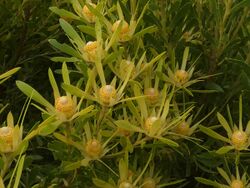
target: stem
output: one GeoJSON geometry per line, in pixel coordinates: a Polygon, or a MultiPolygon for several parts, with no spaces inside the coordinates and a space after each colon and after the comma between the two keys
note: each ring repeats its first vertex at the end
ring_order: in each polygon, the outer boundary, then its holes
{"type": "Polygon", "coordinates": [[[70,122],[66,122],[65,128],[66,130],[65,134],[67,141],[68,149],[68,153],[71,154],[73,150],[72,149],[72,148],[69,143],[70,143],[71,139],[70,140],[71,130],[71,124],[72,126],[71,120],[70,122]]]}
{"type": "Polygon", "coordinates": [[[108,110],[109,109],[105,106],[103,106],[101,111],[100,114],[99,118],[97,122],[97,132],[99,132],[100,127],[101,123],[106,115],[106,114],[108,110]]]}
{"type": "Polygon", "coordinates": [[[1,175],[2,179],[3,179],[9,168],[13,160],[10,156],[6,156],[4,153],[2,156],[4,163],[3,169],[1,171],[1,175]]]}

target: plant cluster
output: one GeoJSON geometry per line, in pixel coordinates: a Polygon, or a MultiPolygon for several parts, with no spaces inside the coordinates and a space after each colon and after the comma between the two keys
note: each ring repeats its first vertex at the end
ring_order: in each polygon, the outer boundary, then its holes
{"type": "MultiPolygon", "coordinates": [[[[220,1],[186,0],[167,1],[133,0],[105,0],[95,1],[71,0],[72,9],[53,6],[48,9],[59,17],[59,25],[67,37],[66,41],[61,38],[47,40],[59,55],[51,57],[52,61],[60,65],[59,69],[54,70],[49,67],[48,76],[52,90],[50,98],[42,95],[36,88],[21,80],[16,81],[17,88],[28,97],[16,124],[10,112],[0,131],[0,152],[2,157],[0,163],[1,175],[0,186],[15,187],[73,187],[130,188],[191,187],[245,188],[250,187],[248,164],[250,137],[250,121],[242,102],[247,94],[249,86],[245,87],[245,82],[249,83],[248,73],[249,49],[249,32],[250,0],[237,1],[229,0],[220,1]],[[41,120],[24,132],[26,114],[30,105],[41,111],[41,120]],[[235,105],[228,105],[229,100],[239,96],[239,110],[234,111],[235,105]],[[233,91],[226,95],[230,84],[238,86],[233,91]],[[235,82],[232,66],[238,67],[235,71],[239,74],[235,82]],[[238,115],[239,122],[235,124],[234,119],[238,115]],[[57,79],[55,74],[60,75],[61,79],[57,79]],[[244,126],[246,119],[248,123],[244,126]]],[[[1,75],[1,79],[8,78],[16,69],[1,75]]]]}

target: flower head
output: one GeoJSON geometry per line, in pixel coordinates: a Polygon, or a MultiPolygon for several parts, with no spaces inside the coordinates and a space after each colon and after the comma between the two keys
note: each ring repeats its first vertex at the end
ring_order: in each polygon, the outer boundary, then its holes
{"type": "MultiPolygon", "coordinates": [[[[84,5],[82,10],[82,14],[87,21],[91,23],[94,23],[95,21],[95,16],[89,9],[87,5],[84,5]]],[[[89,6],[93,6],[91,7],[96,8],[96,4],[93,3],[89,3],[89,6]]]]}
{"type": "Polygon", "coordinates": [[[248,141],[248,137],[249,139],[248,135],[243,131],[237,130],[233,132],[231,139],[232,145],[236,148],[234,149],[239,150],[243,148],[247,145],[248,141]]]}
{"type": "Polygon", "coordinates": [[[67,96],[60,96],[62,97],[58,97],[55,101],[55,107],[57,111],[57,112],[61,113],[58,115],[64,116],[64,118],[69,119],[75,114],[76,110],[76,105],[74,101],[73,101],[71,97],[67,96]]]}
{"type": "Polygon", "coordinates": [[[181,84],[181,85],[186,83],[189,79],[189,73],[187,71],[183,70],[176,70],[175,75],[174,74],[175,81],[177,84],[181,84]]]}
{"type": "Polygon", "coordinates": [[[232,181],[230,187],[233,188],[244,188],[244,184],[243,181],[236,179],[232,181]]]}
{"type": "Polygon", "coordinates": [[[121,28],[119,34],[119,41],[122,42],[127,41],[130,36],[130,31],[129,24],[124,20],[117,20],[112,26],[112,32],[115,32],[118,28],[121,23],[121,28]]]}
{"type": "Polygon", "coordinates": [[[22,140],[22,126],[19,127],[18,125],[14,126],[13,123],[13,117],[11,111],[8,115],[7,122],[7,126],[4,126],[0,128],[0,153],[10,153],[16,151],[22,140]],[[10,120],[11,118],[11,122],[10,120]]]}
{"type": "Polygon", "coordinates": [[[154,88],[146,88],[144,91],[144,96],[145,94],[147,98],[147,102],[151,105],[155,105],[159,100],[159,93],[158,89],[154,88]]]}
{"type": "Polygon", "coordinates": [[[146,178],[145,178],[142,185],[142,188],[156,188],[156,183],[154,179],[150,177],[146,178]]]}
{"type": "Polygon", "coordinates": [[[95,62],[96,58],[97,49],[98,43],[97,41],[90,41],[88,42],[87,42],[85,46],[83,48],[83,52],[86,53],[86,60],[89,62],[95,62]]]}
{"type": "Polygon", "coordinates": [[[111,85],[106,85],[102,87],[101,87],[99,91],[99,97],[101,102],[106,106],[108,106],[115,101],[116,95],[117,93],[115,87],[111,85]]]}
{"type": "Polygon", "coordinates": [[[85,146],[85,151],[87,156],[91,158],[95,159],[100,157],[103,151],[103,149],[102,145],[100,141],[96,139],[90,139],[92,140],[88,140],[85,146]]]}

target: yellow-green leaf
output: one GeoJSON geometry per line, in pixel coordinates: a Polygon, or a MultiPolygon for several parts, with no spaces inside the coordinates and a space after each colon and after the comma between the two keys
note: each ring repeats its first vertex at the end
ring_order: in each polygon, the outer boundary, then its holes
{"type": "Polygon", "coordinates": [[[213,138],[223,141],[223,142],[230,143],[230,140],[227,138],[217,133],[211,129],[203,126],[201,125],[199,125],[200,130],[204,133],[213,138]]]}

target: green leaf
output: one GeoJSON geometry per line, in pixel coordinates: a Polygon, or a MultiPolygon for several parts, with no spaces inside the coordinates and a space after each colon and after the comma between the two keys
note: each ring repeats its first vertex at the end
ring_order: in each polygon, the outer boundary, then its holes
{"type": "Polygon", "coordinates": [[[93,37],[94,38],[96,38],[96,33],[94,28],[90,26],[84,25],[78,25],[80,26],[76,26],[78,27],[80,31],[93,37]]]}
{"type": "Polygon", "coordinates": [[[114,122],[118,127],[129,131],[138,132],[143,132],[142,130],[134,125],[132,125],[129,121],[125,120],[118,120],[114,122]]]}
{"type": "Polygon", "coordinates": [[[120,159],[119,164],[119,169],[120,179],[122,180],[126,180],[128,176],[128,167],[125,161],[123,160],[125,159],[120,159]]]}
{"type": "Polygon", "coordinates": [[[220,188],[222,187],[221,184],[217,183],[218,182],[214,181],[200,177],[195,177],[195,180],[201,183],[206,185],[210,185],[215,187],[220,188]]]}
{"type": "Polygon", "coordinates": [[[211,137],[222,141],[228,143],[230,143],[230,140],[227,138],[223,136],[222,136],[211,129],[203,126],[201,125],[199,125],[200,130],[204,133],[211,137]]]}
{"type": "Polygon", "coordinates": [[[57,62],[79,62],[79,59],[75,57],[53,57],[49,59],[52,61],[57,62]]]}
{"type": "Polygon", "coordinates": [[[162,184],[159,185],[159,188],[168,186],[178,184],[183,182],[187,179],[179,179],[181,180],[177,180],[166,183],[162,184]]]}
{"type": "Polygon", "coordinates": [[[62,44],[58,42],[56,41],[58,40],[53,39],[49,39],[48,42],[54,47],[62,52],[63,52],[69,55],[77,58],[82,59],[82,57],[80,53],[79,53],[73,48],[66,44],[62,44]]]}
{"type": "Polygon", "coordinates": [[[20,67],[16,67],[18,68],[14,68],[0,75],[0,80],[5,78],[9,77],[15,73],[20,70],[20,67]]]}
{"type": "Polygon", "coordinates": [[[232,146],[224,146],[222,147],[216,151],[217,154],[222,155],[227,153],[231,150],[235,148],[232,146]]]}
{"type": "Polygon", "coordinates": [[[66,91],[72,94],[73,95],[74,95],[81,98],[85,98],[91,100],[96,101],[96,99],[90,95],[79,88],[75,86],[62,83],[62,88],[66,91]]]}
{"type": "Polygon", "coordinates": [[[157,31],[159,29],[155,26],[150,26],[146,28],[145,28],[133,35],[133,37],[137,38],[135,37],[141,37],[146,34],[149,33],[153,33],[157,31]]]}
{"type": "MultiPolygon", "coordinates": [[[[63,63],[62,68],[62,72],[63,82],[66,84],[70,85],[69,70],[68,72],[67,64],[65,63],[63,63]]],[[[71,96],[69,92],[65,92],[67,93],[67,96],[71,96]]]]}
{"type": "Polygon", "coordinates": [[[19,186],[20,180],[22,173],[23,168],[25,159],[25,155],[23,155],[18,163],[18,166],[16,174],[15,181],[13,187],[14,188],[18,188],[19,186]]]}
{"type": "Polygon", "coordinates": [[[55,79],[53,73],[51,69],[49,68],[48,72],[50,84],[51,84],[53,90],[54,98],[55,99],[59,98],[60,96],[59,90],[55,79]]]}
{"type": "Polygon", "coordinates": [[[172,147],[178,147],[179,145],[179,144],[167,138],[161,137],[154,137],[156,138],[162,142],[172,147]]]}
{"type": "Polygon", "coordinates": [[[217,168],[217,169],[220,174],[226,181],[229,185],[231,184],[231,180],[227,173],[221,168],[217,168]]]}
{"type": "Polygon", "coordinates": [[[94,109],[94,105],[90,105],[92,106],[88,106],[87,108],[83,109],[75,114],[72,118],[73,119],[76,117],[81,117],[92,111],[94,109]]]}
{"type": "Polygon", "coordinates": [[[60,19],[59,21],[62,28],[65,32],[70,38],[71,39],[76,43],[79,49],[82,49],[83,48],[85,44],[81,38],[71,25],[66,21],[64,19],[60,19]]]}
{"type": "Polygon", "coordinates": [[[231,138],[232,132],[232,131],[228,123],[224,117],[218,112],[217,115],[217,117],[220,123],[226,131],[229,138],[230,136],[231,138]]]}
{"type": "Polygon", "coordinates": [[[63,171],[71,171],[77,169],[81,167],[81,161],[76,161],[78,162],[72,162],[69,164],[63,167],[63,171]]]}
{"type": "Polygon", "coordinates": [[[108,183],[102,180],[96,178],[92,178],[94,179],[92,180],[95,186],[96,186],[100,188],[115,188],[115,187],[108,183]]]}
{"type": "Polygon", "coordinates": [[[181,68],[181,70],[185,70],[186,68],[187,61],[188,59],[189,51],[189,47],[186,47],[184,51],[183,56],[181,68]]]}
{"type": "Polygon", "coordinates": [[[250,1],[248,0],[241,0],[243,1],[239,1],[239,3],[234,6],[233,7],[231,11],[231,15],[232,14],[240,9],[241,9],[248,6],[249,8],[250,4],[250,1]]]}
{"type": "Polygon", "coordinates": [[[63,18],[69,18],[71,19],[80,20],[80,17],[76,15],[71,12],[68,11],[64,9],[60,9],[56,7],[49,7],[50,10],[56,14],[63,18]]]}
{"type": "Polygon", "coordinates": [[[31,98],[42,105],[48,108],[52,111],[54,111],[54,106],[53,106],[38,92],[33,88],[27,84],[21,81],[16,81],[16,84],[19,89],[27,96],[31,98]]]}
{"type": "Polygon", "coordinates": [[[55,122],[54,122],[47,124],[44,126],[40,128],[39,129],[39,135],[46,136],[53,133],[62,123],[61,121],[57,121],[55,122]]]}

